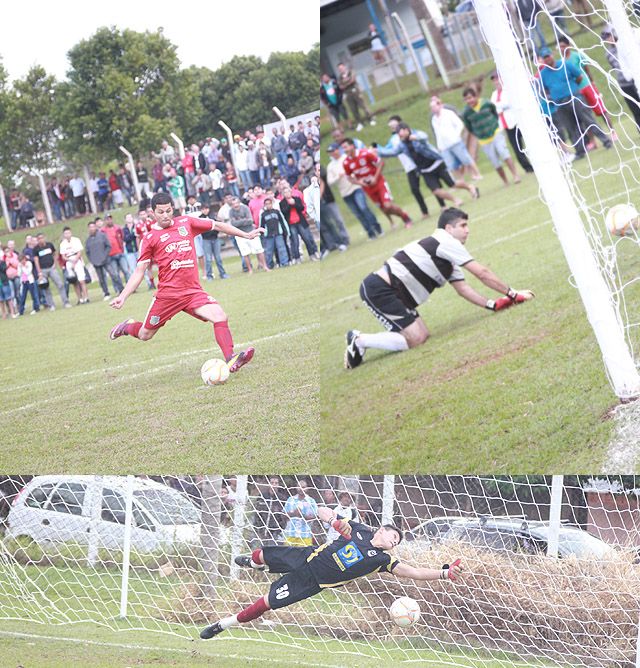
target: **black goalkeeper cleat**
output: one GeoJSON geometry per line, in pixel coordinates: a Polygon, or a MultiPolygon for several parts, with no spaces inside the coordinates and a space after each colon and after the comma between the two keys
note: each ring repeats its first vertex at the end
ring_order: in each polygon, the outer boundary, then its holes
{"type": "Polygon", "coordinates": [[[206,640],[211,638],[221,633],[224,629],[221,627],[219,622],[218,622],[206,627],[200,633],[200,639],[206,640]]]}
{"type": "Polygon", "coordinates": [[[245,568],[253,568],[257,570],[264,570],[265,566],[264,565],[260,566],[252,566],[252,555],[241,555],[234,558],[234,562],[239,566],[245,568]]]}
{"type": "Polygon", "coordinates": [[[356,343],[357,336],[361,333],[357,330],[350,330],[346,336],[347,345],[344,357],[344,365],[346,369],[354,369],[362,363],[363,357],[356,343]]]}

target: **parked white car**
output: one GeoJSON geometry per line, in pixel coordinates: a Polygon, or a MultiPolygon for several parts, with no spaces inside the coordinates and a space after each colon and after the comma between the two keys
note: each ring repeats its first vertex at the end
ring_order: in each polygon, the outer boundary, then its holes
{"type": "MultiPolygon", "coordinates": [[[[70,541],[83,544],[92,543],[99,548],[122,549],[124,545],[127,477],[76,475],[49,475],[34,477],[15,498],[8,516],[6,536],[10,538],[28,537],[40,544],[70,541]]],[[[131,548],[141,552],[148,552],[184,544],[197,544],[199,540],[201,516],[198,508],[183,494],[158,482],[144,479],[134,479],[133,488],[131,548]]]]}

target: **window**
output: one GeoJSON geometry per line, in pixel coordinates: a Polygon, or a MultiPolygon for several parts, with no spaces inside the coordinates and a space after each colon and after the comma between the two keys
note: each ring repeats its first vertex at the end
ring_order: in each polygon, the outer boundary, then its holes
{"type": "Polygon", "coordinates": [[[55,486],[55,483],[49,483],[41,486],[37,487],[30,492],[25,501],[25,505],[29,507],[43,509],[49,495],[55,486]]]}
{"type": "Polygon", "coordinates": [[[47,509],[63,513],[67,513],[75,515],[82,515],[82,508],[84,500],[85,490],[85,485],[78,483],[61,483],[51,496],[47,509]]]}
{"type": "Polygon", "coordinates": [[[200,512],[188,499],[178,492],[170,490],[150,489],[142,489],[134,492],[134,497],[143,503],[162,525],[173,525],[196,524],[200,523],[200,512]]]}
{"type": "Polygon", "coordinates": [[[108,488],[104,488],[103,493],[101,515],[102,520],[119,524],[125,524],[126,516],[126,510],[124,497],[119,493],[108,488]]]}

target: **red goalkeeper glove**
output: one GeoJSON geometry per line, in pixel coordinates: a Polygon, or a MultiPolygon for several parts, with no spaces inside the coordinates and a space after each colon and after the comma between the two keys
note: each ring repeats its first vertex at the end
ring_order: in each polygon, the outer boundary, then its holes
{"type": "Polygon", "coordinates": [[[518,291],[508,288],[507,295],[496,300],[488,300],[485,306],[488,309],[494,311],[499,311],[520,303],[533,299],[535,296],[533,292],[529,290],[518,291]]]}
{"type": "Polygon", "coordinates": [[[450,565],[445,563],[442,567],[441,575],[441,579],[445,580],[449,580],[456,581],[461,573],[462,573],[463,569],[460,565],[461,559],[457,559],[450,565]]]}
{"type": "Polygon", "coordinates": [[[351,539],[351,527],[348,521],[344,519],[337,519],[332,522],[331,526],[345,539],[351,539]]]}

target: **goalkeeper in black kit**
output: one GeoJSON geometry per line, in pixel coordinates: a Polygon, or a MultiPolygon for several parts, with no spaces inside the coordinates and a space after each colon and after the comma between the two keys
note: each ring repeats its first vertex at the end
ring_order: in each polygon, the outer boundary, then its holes
{"type": "Polygon", "coordinates": [[[252,621],[271,609],[279,609],[314,596],[324,589],[341,586],[355,579],[380,571],[391,573],[397,577],[426,581],[443,579],[455,581],[462,571],[460,559],[439,569],[414,567],[401,563],[389,553],[403,538],[402,531],[393,525],[383,525],[375,531],[365,525],[337,518],[334,510],[321,506],[318,510],[318,518],[336,529],[341,536],[335,540],[317,547],[307,547],[267,546],[254,550],[251,555],[239,556],[235,561],[240,566],[262,570],[268,567],[270,573],[283,573],[281,577],[272,584],[268,593],[237,614],[222,619],[204,628],[199,635],[203,639],[208,639],[231,627],[252,621]]]}

